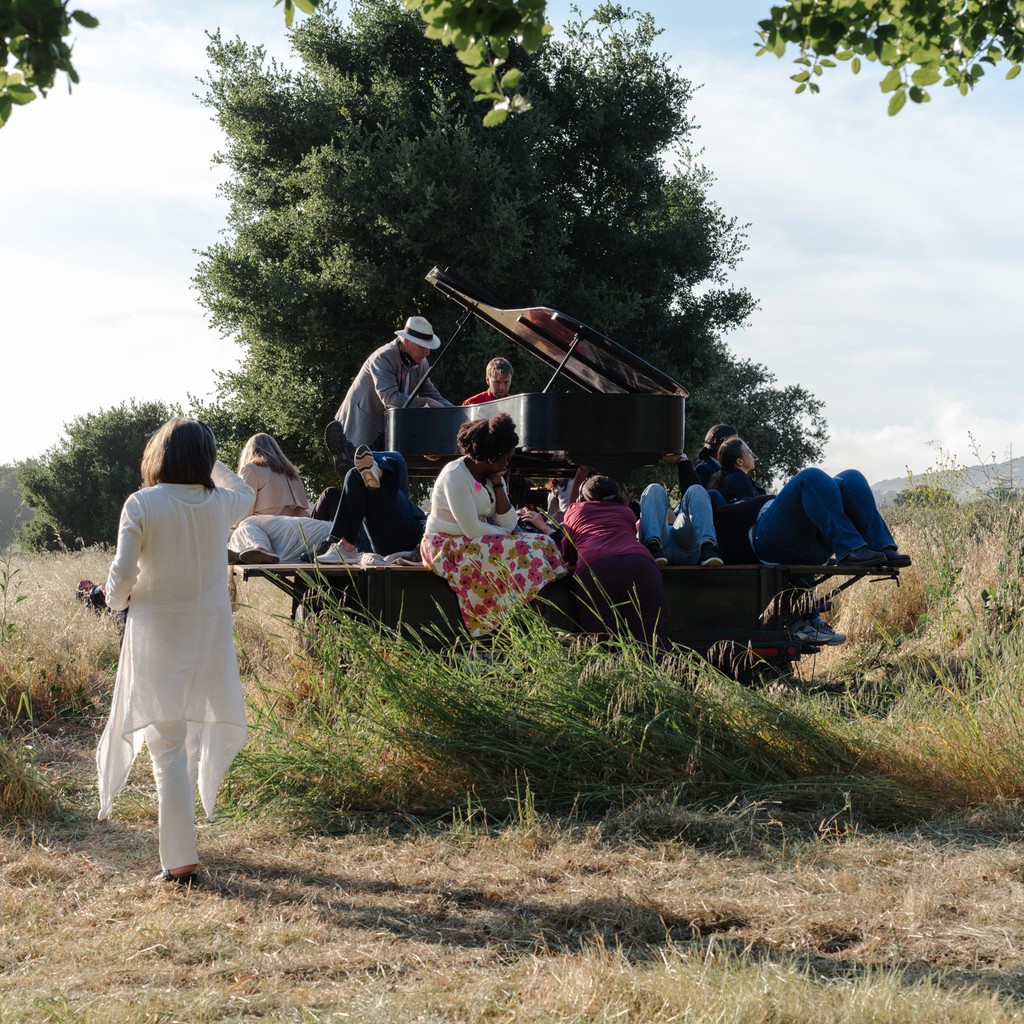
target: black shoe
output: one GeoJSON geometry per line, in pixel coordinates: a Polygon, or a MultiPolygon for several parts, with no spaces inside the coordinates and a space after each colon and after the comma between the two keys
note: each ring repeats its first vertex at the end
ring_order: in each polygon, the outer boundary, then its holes
{"type": "Polygon", "coordinates": [[[330,535],[316,547],[314,554],[314,560],[327,553],[333,545],[337,543],[340,538],[330,535]]]}
{"type": "Polygon", "coordinates": [[[910,556],[904,553],[898,551],[897,547],[887,547],[881,550],[885,556],[886,562],[886,566],[892,568],[898,568],[909,567],[912,563],[910,556]]]}
{"type": "Polygon", "coordinates": [[[647,541],[645,546],[647,547],[659,567],[663,567],[668,565],[668,559],[664,554],[660,542],[656,540],[647,541]]]}
{"type": "Polygon", "coordinates": [[[238,553],[238,559],[240,564],[250,565],[271,564],[278,564],[280,560],[279,557],[272,553],[258,548],[252,548],[238,553]]]}
{"type": "Polygon", "coordinates": [[[349,442],[339,421],[333,419],[325,426],[324,437],[324,442],[327,449],[334,459],[335,468],[342,479],[353,465],[354,455],[354,446],[349,442]]]}
{"type": "Polygon", "coordinates": [[[724,564],[723,556],[717,546],[712,541],[702,543],[699,558],[699,564],[703,566],[720,566],[724,564]]]}
{"type": "Polygon", "coordinates": [[[871,549],[864,544],[838,560],[837,564],[843,566],[872,566],[885,564],[887,560],[886,555],[879,551],[871,549]]]}

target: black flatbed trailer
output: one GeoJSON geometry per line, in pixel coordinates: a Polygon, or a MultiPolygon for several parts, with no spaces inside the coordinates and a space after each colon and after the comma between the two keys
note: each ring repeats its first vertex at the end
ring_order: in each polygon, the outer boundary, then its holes
{"type": "MultiPolygon", "coordinates": [[[[820,588],[819,602],[862,580],[899,582],[899,569],[882,566],[863,567],[756,564],[662,568],[666,600],[666,631],[671,641],[694,651],[740,677],[759,666],[769,665],[784,669],[818,647],[792,639],[786,628],[796,609],[807,605],[809,588],[820,588]]],[[[447,582],[426,566],[317,564],[240,565],[244,580],[265,579],[291,597],[291,616],[298,621],[328,604],[337,604],[344,612],[404,633],[451,638],[465,635],[456,598],[447,582]]],[[[555,628],[573,633],[580,632],[570,577],[564,577],[545,587],[538,611],[555,628]]]]}

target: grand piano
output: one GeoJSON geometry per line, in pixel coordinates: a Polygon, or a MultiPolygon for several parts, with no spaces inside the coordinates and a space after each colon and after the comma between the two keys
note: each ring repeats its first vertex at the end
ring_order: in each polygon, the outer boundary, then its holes
{"type": "MultiPolygon", "coordinates": [[[[513,467],[526,475],[570,475],[578,464],[592,466],[610,475],[618,475],[633,467],[656,464],[666,452],[683,452],[686,389],[677,381],[611,339],[569,315],[547,307],[505,309],[487,293],[452,270],[433,267],[425,279],[466,311],[463,322],[472,314],[549,366],[554,373],[541,393],[516,394],[479,405],[436,409],[408,407],[386,410],[386,448],[403,453],[413,474],[435,474],[443,463],[459,456],[455,438],[462,423],[507,412],[515,422],[520,441],[513,467]]],[[[432,365],[432,371],[449,346],[432,365]]]]}

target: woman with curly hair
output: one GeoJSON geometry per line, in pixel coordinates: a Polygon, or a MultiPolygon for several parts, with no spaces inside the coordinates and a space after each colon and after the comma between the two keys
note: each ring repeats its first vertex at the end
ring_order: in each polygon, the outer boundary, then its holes
{"type": "Polygon", "coordinates": [[[514,422],[506,413],[488,419],[472,420],[461,425],[456,439],[462,457],[445,465],[435,482],[431,498],[431,509],[421,544],[422,561],[447,580],[458,598],[465,625],[471,636],[478,636],[495,628],[517,603],[532,599],[543,586],[568,572],[546,524],[537,523],[540,533],[514,532],[520,515],[508,499],[505,474],[518,441],[514,422]]]}

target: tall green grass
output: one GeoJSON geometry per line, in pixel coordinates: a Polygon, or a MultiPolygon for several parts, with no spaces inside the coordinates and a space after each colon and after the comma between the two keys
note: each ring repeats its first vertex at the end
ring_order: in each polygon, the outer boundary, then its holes
{"type": "Polygon", "coordinates": [[[472,803],[493,815],[514,814],[525,793],[539,810],[596,814],[642,799],[711,807],[739,799],[769,801],[812,817],[847,813],[874,823],[905,821],[1024,796],[1024,637],[1018,611],[1024,568],[1024,504],[992,502],[943,511],[941,522],[922,508],[905,512],[899,529],[916,559],[902,586],[861,584],[861,590],[885,609],[858,618],[856,604],[836,609],[841,629],[849,611],[851,640],[842,656],[854,661],[874,650],[878,618],[899,624],[900,639],[887,647],[891,657],[868,678],[853,672],[842,692],[817,692],[814,685],[750,689],[725,678],[701,660],[681,654],[659,663],[627,638],[600,645],[563,636],[526,609],[481,645],[435,636],[403,636],[365,623],[344,609],[328,607],[302,634],[309,655],[297,679],[254,673],[250,695],[253,737],[232,774],[233,793],[245,805],[283,802],[313,824],[329,826],[353,811],[401,810],[440,813],[472,803]]]}
{"type": "Polygon", "coordinates": [[[915,819],[980,798],[1016,796],[1024,778],[1014,762],[979,738],[1016,742],[1024,715],[982,713],[987,702],[1006,708],[995,690],[958,697],[922,680],[905,680],[903,696],[884,721],[850,713],[850,704],[785,690],[766,692],[739,686],[696,658],[681,656],[659,666],[627,640],[604,646],[568,643],[527,612],[502,627],[488,646],[433,650],[425,643],[361,624],[340,613],[322,618],[309,642],[315,653],[299,693],[264,681],[252,695],[253,738],[231,774],[234,796],[247,805],[282,800],[313,823],[325,826],[351,812],[393,809],[439,813],[472,801],[494,816],[514,813],[525,791],[539,810],[595,814],[645,797],[707,805],[742,799],[769,799],[822,816],[850,807],[873,822],[915,819]]]}
{"type": "Polygon", "coordinates": [[[7,739],[0,735],[0,824],[15,822],[31,822],[49,817],[55,809],[55,795],[52,789],[9,743],[7,739]]]}

